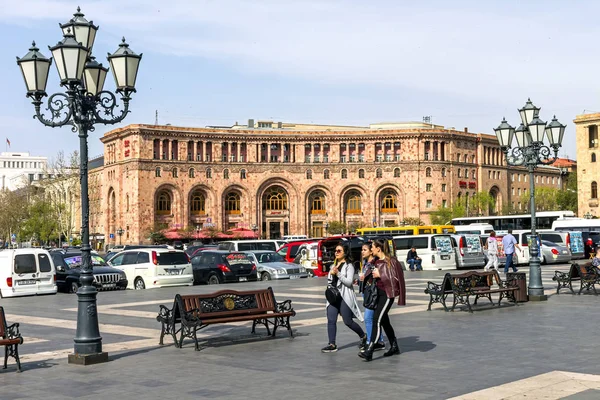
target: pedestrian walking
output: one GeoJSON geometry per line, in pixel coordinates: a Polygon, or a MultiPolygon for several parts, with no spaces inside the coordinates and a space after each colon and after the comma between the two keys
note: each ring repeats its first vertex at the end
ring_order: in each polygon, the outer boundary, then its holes
{"type": "Polygon", "coordinates": [[[486,246],[488,258],[488,261],[484,268],[484,271],[489,271],[491,266],[497,271],[499,262],[498,255],[498,242],[496,238],[496,234],[495,231],[492,231],[486,241],[486,246]]]}
{"type": "MultiPolygon", "coordinates": [[[[371,248],[372,242],[367,242],[362,245],[361,253],[363,261],[361,271],[359,275],[359,287],[364,299],[364,294],[363,289],[365,284],[374,284],[374,280],[371,273],[377,259],[373,254],[371,248]]],[[[360,350],[364,350],[366,344],[371,342],[371,335],[373,323],[373,318],[375,310],[365,306],[364,315],[365,326],[367,338],[366,343],[361,343],[361,347],[360,350]]],[[[381,350],[385,349],[385,337],[383,331],[375,344],[374,350],[381,350]]]]}
{"type": "Polygon", "coordinates": [[[508,233],[502,238],[503,249],[506,256],[506,261],[504,271],[505,274],[507,274],[511,266],[513,268],[513,272],[517,272],[518,270],[513,263],[513,259],[515,248],[516,247],[521,251],[522,251],[515,238],[512,234],[513,229],[508,229],[508,233]]]}
{"type": "Polygon", "coordinates": [[[327,323],[329,343],[322,350],[323,353],[335,352],[339,349],[336,344],[337,324],[338,315],[341,314],[344,324],[358,335],[362,343],[366,343],[367,337],[360,325],[353,320],[354,316],[363,322],[363,316],[358,305],[353,286],[354,282],[355,269],[352,260],[349,246],[346,244],[338,244],[335,249],[335,260],[328,275],[328,285],[337,289],[341,296],[340,301],[335,304],[331,304],[328,299],[326,307],[327,323]]]}
{"type": "MultiPolygon", "coordinates": [[[[378,291],[378,299],[377,306],[374,312],[373,323],[371,338],[378,338],[383,328],[391,346],[389,350],[384,353],[384,357],[400,354],[400,351],[395,333],[390,321],[388,313],[396,297],[398,297],[398,305],[406,305],[406,290],[403,272],[401,265],[396,258],[391,257],[388,241],[383,239],[376,239],[372,244],[372,253],[379,259],[374,263],[375,268],[372,271],[372,276],[377,279],[376,283],[378,291]]],[[[375,342],[370,342],[364,351],[360,352],[358,355],[366,361],[371,361],[375,346],[375,342]]]]}

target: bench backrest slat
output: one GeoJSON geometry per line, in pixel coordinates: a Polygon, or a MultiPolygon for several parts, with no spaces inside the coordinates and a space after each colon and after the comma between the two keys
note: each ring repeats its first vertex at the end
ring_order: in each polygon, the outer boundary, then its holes
{"type": "Polygon", "coordinates": [[[244,291],[224,290],[214,293],[208,294],[186,295],[177,295],[176,301],[181,308],[187,312],[196,309],[195,316],[201,319],[224,317],[248,314],[265,313],[271,311],[275,311],[275,301],[272,288],[262,290],[244,291]]]}

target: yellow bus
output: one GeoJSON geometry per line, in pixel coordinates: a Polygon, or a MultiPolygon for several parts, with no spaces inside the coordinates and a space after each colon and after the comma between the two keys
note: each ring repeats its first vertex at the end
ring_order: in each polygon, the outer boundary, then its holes
{"type": "Polygon", "coordinates": [[[407,226],[385,227],[363,228],[357,229],[356,234],[362,236],[370,236],[389,235],[393,236],[404,235],[417,235],[424,234],[447,233],[455,233],[456,231],[454,225],[423,225],[421,226],[407,226]]]}

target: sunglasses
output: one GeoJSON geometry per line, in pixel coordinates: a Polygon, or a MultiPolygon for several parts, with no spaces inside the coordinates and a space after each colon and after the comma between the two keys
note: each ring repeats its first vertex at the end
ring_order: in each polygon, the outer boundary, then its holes
{"type": "Polygon", "coordinates": [[[342,253],[343,251],[344,250],[337,249],[336,248],[335,253],[342,253]]]}

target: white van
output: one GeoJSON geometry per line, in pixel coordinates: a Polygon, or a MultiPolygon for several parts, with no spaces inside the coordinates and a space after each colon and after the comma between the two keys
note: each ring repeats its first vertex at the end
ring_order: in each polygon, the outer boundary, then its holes
{"type": "Polygon", "coordinates": [[[422,266],[423,270],[445,270],[456,269],[456,257],[451,234],[425,234],[427,235],[403,236],[394,236],[393,239],[396,249],[396,257],[403,265],[407,265],[406,260],[407,254],[411,247],[415,247],[418,255],[422,261],[422,266]]]}
{"type": "Polygon", "coordinates": [[[485,266],[486,262],[486,257],[483,251],[483,247],[482,247],[479,234],[474,234],[461,232],[457,232],[457,234],[453,234],[452,237],[454,241],[457,265],[457,269],[468,268],[480,268],[485,266]]]}
{"type": "Polygon", "coordinates": [[[261,250],[265,250],[276,251],[287,243],[282,240],[236,240],[234,241],[223,241],[218,244],[217,250],[234,251],[242,251],[261,250]]]}
{"type": "Polygon", "coordinates": [[[10,297],[49,294],[56,294],[57,292],[55,267],[49,254],[46,250],[31,248],[24,249],[12,249],[0,250],[0,297],[10,297]]]}

